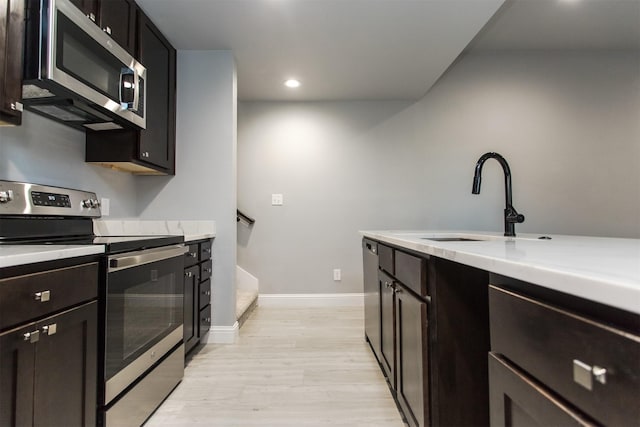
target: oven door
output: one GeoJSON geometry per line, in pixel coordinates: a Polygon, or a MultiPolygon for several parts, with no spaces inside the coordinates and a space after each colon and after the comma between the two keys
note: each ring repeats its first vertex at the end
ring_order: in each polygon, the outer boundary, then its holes
{"type": "Polygon", "coordinates": [[[151,367],[161,360],[164,355],[181,342],[183,334],[183,276],[184,254],[187,249],[184,245],[175,245],[123,254],[108,256],[108,271],[106,284],[104,377],[105,381],[105,403],[106,405],[151,367]]]}

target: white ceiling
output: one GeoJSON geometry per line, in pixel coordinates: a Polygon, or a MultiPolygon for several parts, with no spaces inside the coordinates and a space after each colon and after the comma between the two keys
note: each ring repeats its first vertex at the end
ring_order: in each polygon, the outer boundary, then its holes
{"type": "Polygon", "coordinates": [[[136,0],[177,49],[232,50],[236,59],[239,100],[352,100],[375,99],[417,99],[424,95],[499,7],[502,0],[181,0],[136,0]],[[290,77],[298,78],[303,85],[295,90],[285,88],[281,82],[290,77]]]}
{"type": "Polygon", "coordinates": [[[475,36],[480,33],[470,45],[475,49],[640,49],[640,0],[510,0],[492,17],[505,0],[136,0],[177,49],[232,50],[236,59],[239,100],[336,100],[415,99],[421,98],[475,36]],[[281,82],[292,77],[300,79],[303,86],[294,90],[285,88],[281,82]]]}
{"type": "Polygon", "coordinates": [[[512,0],[507,2],[484,29],[472,45],[473,49],[502,50],[513,49],[556,50],[640,50],[640,0],[512,0]]]}

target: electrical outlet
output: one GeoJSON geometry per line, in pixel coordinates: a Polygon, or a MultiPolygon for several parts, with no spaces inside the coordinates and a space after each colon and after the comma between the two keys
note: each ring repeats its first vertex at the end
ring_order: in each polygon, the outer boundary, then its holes
{"type": "Polygon", "coordinates": [[[283,194],[272,194],[272,206],[279,206],[283,205],[283,194]]]}
{"type": "Polygon", "coordinates": [[[101,215],[104,216],[108,216],[110,211],[110,199],[106,198],[101,198],[100,203],[101,215]]]}
{"type": "Polygon", "coordinates": [[[334,269],[333,272],[333,280],[336,281],[341,281],[341,270],[339,269],[334,269]]]}

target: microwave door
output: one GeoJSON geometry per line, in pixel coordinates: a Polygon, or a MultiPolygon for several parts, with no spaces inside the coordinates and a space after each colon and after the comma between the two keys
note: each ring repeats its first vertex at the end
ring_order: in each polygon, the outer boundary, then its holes
{"type": "Polygon", "coordinates": [[[41,8],[41,28],[45,19],[50,29],[47,33],[43,30],[47,48],[41,52],[41,60],[46,60],[46,65],[41,68],[46,74],[42,79],[50,79],[65,89],[121,117],[143,129],[147,125],[143,114],[138,114],[133,101],[140,98],[138,92],[143,86],[138,83],[138,78],[146,76],[146,69],[88,18],[68,0],[48,0],[49,8],[41,8]],[[122,86],[126,82],[129,86],[125,92],[131,92],[132,103],[122,102],[122,86]],[[133,75],[132,81],[122,79],[122,75],[133,75]]]}

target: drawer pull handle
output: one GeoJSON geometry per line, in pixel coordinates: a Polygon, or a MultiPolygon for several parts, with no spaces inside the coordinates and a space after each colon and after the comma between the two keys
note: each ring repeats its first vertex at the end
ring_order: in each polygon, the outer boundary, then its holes
{"type": "Polygon", "coordinates": [[[211,291],[208,290],[206,291],[201,292],[204,294],[202,295],[209,296],[211,295],[211,291]]]}
{"type": "Polygon", "coordinates": [[[193,273],[191,272],[185,272],[185,277],[188,277],[189,278],[193,276],[193,273]]]}
{"type": "Polygon", "coordinates": [[[602,384],[606,384],[606,379],[607,369],[594,365],[593,367],[579,360],[575,359],[573,361],[573,378],[576,383],[591,391],[593,388],[593,379],[602,384]]]}
{"type": "Polygon", "coordinates": [[[207,269],[206,270],[207,273],[212,273],[212,268],[209,268],[207,269]]]}
{"type": "Polygon", "coordinates": [[[211,254],[211,248],[205,248],[204,251],[206,253],[211,254]]]}
{"type": "Polygon", "coordinates": [[[195,252],[190,252],[188,253],[190,257],[195,258],[197,258],[197,253],[195,252]]]}
{"type": "Polygon", "coordinates": [[[23,334],[23,340],[28,342],[30,343],[34,343],[39,341],[39,335],[40,333],[37,329],[36,331],[30,332],[23,334]]]}
{"type": "Polygon", "coordinates": [[[45,302],[50,300],[50,291],[48,290],[44,290],[46,291],[37,292],[34,294],[34,298],[36,301],[45,302]]]}
{"type": "Polygon", "coordinates": [[[42,332],[44,335],[48,335],[48,336],[56,334],[57,330],[57,324],[55,323],[52,324],[43,326],[42,328],[42,332]]]}
{"type": "Polygon", "coordinates": [[[595,380],[602,384],[606,384],[606,378],[607,370],[604,368],[597,366],[593,366],[592,371],[593,376],[595,380]]]}

